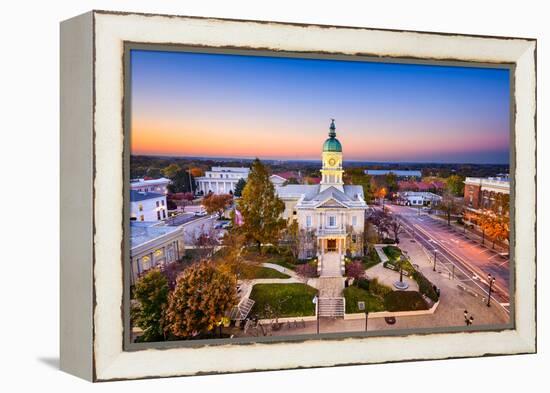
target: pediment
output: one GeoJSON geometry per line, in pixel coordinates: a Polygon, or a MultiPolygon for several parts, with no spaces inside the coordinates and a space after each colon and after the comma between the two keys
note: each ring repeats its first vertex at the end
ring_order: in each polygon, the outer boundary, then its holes
{"type": "Polygon", "coordinates": [[[346,208],[348,207],[339,201],[333,198],[330,198],[326,200],[319,203],[316,207],[317,208],[346,208]]]}

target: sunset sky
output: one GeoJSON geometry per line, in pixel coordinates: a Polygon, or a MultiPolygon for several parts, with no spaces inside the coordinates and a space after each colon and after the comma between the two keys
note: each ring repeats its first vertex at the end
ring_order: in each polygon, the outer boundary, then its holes
{"type": "Polygon", "coordinates": [[[393,64],[368,62],[296,59],[290,58],[131,50],[131,140],[132,154],[171,155],[175,156],[295,159],[320,159],[322,145],[327,136],[330,118],[336,118],[337,136],[343,147],[344,160],[424,162],[509,163],[509,134],[510,98],[509,71],[504,69],[393,64]]]}

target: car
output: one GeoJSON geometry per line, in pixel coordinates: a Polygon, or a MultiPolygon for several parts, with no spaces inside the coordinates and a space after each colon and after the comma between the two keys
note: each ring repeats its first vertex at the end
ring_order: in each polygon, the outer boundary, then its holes
{"type": "Polygon", "coordinates": [[[207,212],[205,211],[198,211],[193,214],[198,217],[203,217],[207,215],[207,212]]]}
{"type": "Polygon", "coordinates": [[[228,223],[224,223],[222,226],[223,229],[228,229],[232,228],[232,223],[230,222],[226,222],[228,223]]]}

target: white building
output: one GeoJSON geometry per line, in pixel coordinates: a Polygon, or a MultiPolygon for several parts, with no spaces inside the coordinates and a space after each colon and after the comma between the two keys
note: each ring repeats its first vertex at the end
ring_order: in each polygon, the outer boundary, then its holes
{"type": "Polygon", "coordinates": [[[130,250],[131,272],[131,283],[134,284],[137,279],[148,270],[157,267],[162,267],[166,265],[178,261],[184,254],[184,233],[182,227],[159,226],[153,226],[149,223],[131,222],[130,227],[130,250]]]}
{"type": "Polygon", "coordinates": [[[279,187],[283,186],[287,181],[288,180],[278,175],[275,174],[270,176],[270,180],[276,189],[279,187]]]}
{"type": "Polygon", "coordinates": [[[168,188],[167,188],[170,183],[170,179],[164,178],[157,179],[147,179],[149,180],[141,179],[130,180],[130,189],[135,191],[142,192],[150,192],[162,194],[168,194],[168,188]]]}
{"type": "Polygon", "coordinates": [[[409,206],[420,206],[429,205],[433,206],[438,204],[442,201],[442,197],[436,194],[429,192],[423,192],[408,191],[404,192],[400,192],[398,199],[402,204],[409,206]]]}
{"type": "Polygon", "coordinates": [[[163,220],[167,218],[167,208],[166,195],[157,193],[147,192],[141,192],[133,190],[130,190],[130,216],[132,221],[142,221],[151,222],[163,220]]]}
{"type": "Polygon", "coordinates": [[[210,171],[207,171],[203,177],[199,177],[195,179],[197,184],[197,192],[201,192],[205,195],[211,192],[217,194],[233,194],[237,183],[241,179],[247,180],[250,170],[249,168],[241,167],[212,167],[210,171]]]}
{"type": "Polygon", "coordinates": [[[317,185],[289,185],[276,187],[276,192],[279,198],[285,203],[284,218],[297,220],[300,229],[312,234],[312,241],[316,243],[306,246],[302,245],[301,258],[311,257],[313,250],[317,249],[317,255],[322,258],[325,253],[338,253],[340,258],[347,251],[354,255],[362,255],[362,234],[364,230],[364,222],[367,205],[364,200],[363,187],[354,185],[344,185],[343,181],[342,152],[342,147],[336,136],[334,121],[332,121],[328,138],[323,145],[321,174],[322,178],[321,183],[317,185]]]}

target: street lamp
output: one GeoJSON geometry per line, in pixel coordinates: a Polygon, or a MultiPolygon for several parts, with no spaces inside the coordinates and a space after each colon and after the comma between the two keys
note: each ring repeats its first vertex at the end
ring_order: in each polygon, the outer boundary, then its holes
{"type": "Polygon", "coordinates": [[[488,294],[487,307],[490,307],[490,303],[492,291],[493,285],[495,282],[496,278],[490,274],[488,274],[489,290],[488,294]]]}
{"type": "Polygon", "coordinates": [[[437,255],[437,251],[439,250],[435,249],[433,250],[434,252],[434,259],[433,270],[435,273],[436,269],[437,255]]]}
{"type": "Polygon", "coordinates": [[[473,324],[474,318],[473,316],[469,315],[468,311],[466,310],[464,310],[464,319],[466,326],[469,326],[473,324]]]}

